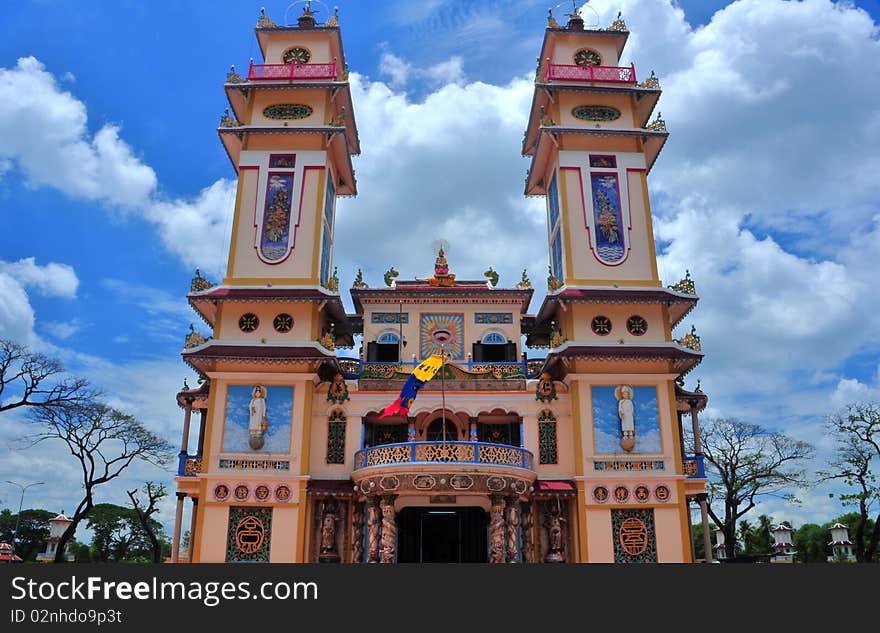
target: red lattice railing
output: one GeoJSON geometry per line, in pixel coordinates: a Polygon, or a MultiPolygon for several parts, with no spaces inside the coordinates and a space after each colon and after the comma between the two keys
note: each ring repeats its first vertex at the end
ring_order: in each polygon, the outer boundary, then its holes
{"type": "Polygon", "coordinates": [[[636,84],[636,76],[634,65],[627,67],[621,67],[586,65],[570,65],[548,64],[547,80],[598,82],[619,83],[636,84]]]}
{"type": "Polygon", "coordinates": [[[247,80],[251,81],[270,80],[300,80],[305,79],[320,80],[333,79],[337,78],[336,63],[305,64],[250,64],[247,80]]]}

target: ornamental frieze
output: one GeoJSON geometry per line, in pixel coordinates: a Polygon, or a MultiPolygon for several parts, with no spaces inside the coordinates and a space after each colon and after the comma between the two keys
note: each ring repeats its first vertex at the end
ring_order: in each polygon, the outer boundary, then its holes
{"type": "Polygon", "coordinates": [[[471,474],[437,473],[433,472],[398,476],[380,475],[364,478],[355,484],[355,489],[363,495],[417,493],[443,494],[448,493],[461,493],[482,494],[497,493],[521,495],[529,495],[533,490],[533,481],[525,478],[483,474],[471,474]]]}

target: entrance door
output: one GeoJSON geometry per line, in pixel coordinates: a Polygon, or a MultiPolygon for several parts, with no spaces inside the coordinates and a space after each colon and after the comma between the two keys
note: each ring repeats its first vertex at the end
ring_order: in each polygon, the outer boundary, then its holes
{"type": "Polygon", "coordinates": [[[487,529],[488,521],[487,513],[479,507],[455,508],[442,508],[409,507],[402,509],[398,516],[398,563],[485,563],[488,559],[487,529]]]}

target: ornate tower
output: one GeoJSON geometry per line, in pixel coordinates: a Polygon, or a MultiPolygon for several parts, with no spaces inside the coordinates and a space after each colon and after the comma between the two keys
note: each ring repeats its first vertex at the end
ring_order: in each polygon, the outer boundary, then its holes
{"type": "Polygon", "coordinates": [[[538,61],[532,105],[522,153],[531,158],[524,191],[527,196],[547,196],[549,266],[548,293],[527,336],[529,346],[549,346],[545,378],[563,382],[571,396],[581,530],[580,547],[587,561],[691,560],[688,503],[705,497],[701,455],[684,456],[680,414],[690,410],[695,417],[699,404],[689,408],[685,394],[699,398],[701,393],[683,392],[677,382],[703,358],[696,333],[676,342],[671,331],[698,302],[691,279],[664,289],[658,275],[646,178],[669,134],[660,116],[649,122],[661,91],[655,74],[638,83],[635,66],[622,66],[620,61],[629,33],[620,15],[607,29],[587,28],[576,12],[563,27],[550,15],[538,61]]]}
{"type": "Polygon", "coordinates": [[[338,280],[332,266],[336,197],[357,194],[351,156],[360,152],[339,26],[335,14],[319,25],[309,3],[293,25],[278,25],[263,11],[254,29],[264,63],[251,62],[245,77],[231,68],[224,86],[229,105],[217,131],[239,178],[226,277],[216,286],[197,273],[187,299],[213,333],[207,338],[191,328],[183,353],[184,360],[204,379],[201,388],[182,390],[177,401],[187,410],[182,444],[175,538],[178,542],[185,496],[193,500],[191,561],[244,560],[302,561],[304,554],[297,530],[305,519],[304,493],[308,470],[310,418],[316,378],[335,375],[335,345],[353,346],[352,331],[338,292],[338,280]],[[202,412],[196,453],[187,451],[191,410],[202,412]]]}

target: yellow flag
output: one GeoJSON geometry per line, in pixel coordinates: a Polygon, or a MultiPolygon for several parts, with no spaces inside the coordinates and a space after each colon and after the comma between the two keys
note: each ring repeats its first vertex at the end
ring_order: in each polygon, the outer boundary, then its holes
{"type": "Polygon", "coordinates": [[[443,358],[439,355],[435,354],[425,360],[414,369],[412,373],[418,380],[426,382],[432,379],[439,370],[443,364],[443,358]]]}

